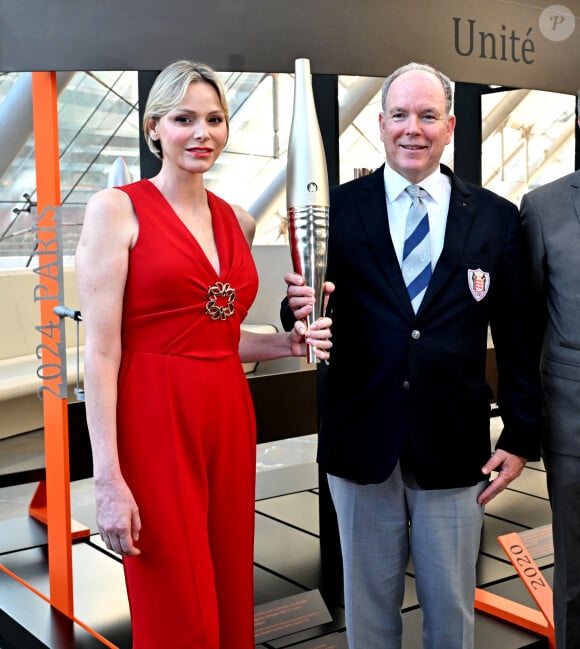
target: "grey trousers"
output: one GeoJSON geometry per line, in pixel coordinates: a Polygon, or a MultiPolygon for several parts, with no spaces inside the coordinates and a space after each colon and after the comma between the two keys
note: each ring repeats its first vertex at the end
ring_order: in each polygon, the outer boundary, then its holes
{"type": "Polygon", "coordinates": [[[476,581],[476,565],[479,549],[483,519],[483,508],[477,504],[477,498],[488,481],[469,488],[437,490],[422,490],[403,478],[398,464],[390,479],[380,484],[362,485],[330,475],[328,481],[337,514],[343,559],[347,632],[349,649],[400,649],[402,641],[402,622],[401,613],[409,555],[413,558],[416,590],[423,615],[423,649],[474,649],[474,600],[476,581]]]}
{"type": "Polygon", "coordinates": [[[548,487],[552,510],[553,534],[555,563],[553,588],[554,602],[554,617],[557,649],[580,649],[580,458],[560,454],[544,450],[544,461],[547,473],[548,487]]]}

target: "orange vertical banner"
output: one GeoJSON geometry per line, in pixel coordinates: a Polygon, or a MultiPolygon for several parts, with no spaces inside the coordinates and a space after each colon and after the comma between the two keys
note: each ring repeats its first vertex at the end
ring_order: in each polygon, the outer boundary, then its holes
{"type": "Polygon", "coordinates": [[[33,114],[37,188],[37,215],[35,224],[38,262],[34,269],[39,281],[34,290],[34,300],[39,303],[41,324],[36,328],[42,337],[36,351],[39,360],[38,375],[43,381],[39,393],[43,401],[45,439],[46,489],[48,524],[48,554],[51,604],[70,618],[74,616],[73,595],[71,518],[70,505],[70,479],[68,439],[66,360],[66,346],[64,324],[52,309],[63,303],[64,295],[60,213],[60,177],[58,131],[57,85],[55,72],[33,72],[32,79],[33,114]]]}

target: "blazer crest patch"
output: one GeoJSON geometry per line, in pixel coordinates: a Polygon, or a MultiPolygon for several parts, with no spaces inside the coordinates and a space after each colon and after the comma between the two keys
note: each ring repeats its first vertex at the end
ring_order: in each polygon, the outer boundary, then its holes
{"type": "Polygon", "coordinates": [[[489,290],[490,284],[490,274],[479,268],[477,270],[469,269],[467,272],[469,289],[475,300],[479,302],[485,297],[489,290]]]}

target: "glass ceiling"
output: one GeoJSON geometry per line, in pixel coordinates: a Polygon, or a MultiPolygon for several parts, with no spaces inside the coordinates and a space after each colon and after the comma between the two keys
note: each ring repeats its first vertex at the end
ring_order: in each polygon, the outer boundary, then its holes
{"type": "MultiPolygon", "coordinates": [[[[59,134],[64,248],[69,255],[74,252],[87,198],[106,185],[108,172],[117,158],[122,156],[135,180],[139,178],[139,126],[137,72],[76,72],[59,96],[59,134]]],[[[482,166],[483,185],[518,204],[526,190],[574,170],[575,97],[544,92],[515,90],[510,92],[495,92],[482,98],[483,129],[482,166]]],[[[212,170],[206,174],[206,186],[227,200],[249,208],[272,184],[285,167],[293,100],[293,76],[288,74],[246,73],[222,73],[231,111],[230,137],[227,147],[212,170]]],[[[30,216],[23,194],[28,194],[34,202],[36,184],[32,124],[25,124],[22,148],[5,169],[0,166],[0,260],[6,265],[25,266],[34,247],[30,216]]],[[[352,179],[356,168],[375,168],[383,163],[384,153],[378,134],[380,93],[376,93],[340,137],[340,182],[352,179]]],[[[259,217],[256,244],[271,244],[284,242],[285,204],[283,194],[274,196],[268,204],[267,214],[259,217]]],[[[0,74],[0,105],[15,89],[20,73],[0,74]]],[[[352,93],[358,77],[339,77],[339,104],[352,93]]],[[[452,167],[453,149],[453,143],[446,148],[443,161],[452,167]]],[[[18,120],[18,115],[4,117],[4,121],[18,120]]],[[[2,128],[14,128],[16,121],[2,128]]]]}

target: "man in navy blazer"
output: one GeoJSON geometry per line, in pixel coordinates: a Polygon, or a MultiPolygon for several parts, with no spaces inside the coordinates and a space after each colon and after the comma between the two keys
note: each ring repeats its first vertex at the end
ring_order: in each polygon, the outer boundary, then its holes
{"type": "MultiPolygon", "coordinates": [[[[531,191],[522,198],[521,210],[524,232],[531,256],[531,267],[534,303],[537,313],[534,322],[538,331],[538,344],[542,346],[541,365],[543,398],[542,454],[546,468],[551,506],[555,564],[553,585],[556,649],[580,649],[580,291],[580,268],[578,264],[578,251],[580,247],[580,170],[531,191]]],[[[580,112],[580,91],[576,106],[580,112]]]]}
{"type": "MultiPolygon", "coordinates": [[[[394,72],[384,83],[379,127],[388,163],[372,174],[331,189],[327,279],[336,285],[327,305],[333,320],[333,346],[328,367],[323,368],[318,460],[327,475],[338,519],[343,560],[347,630],[350,649],[400,649],[402,633],[401,611],[409,553],[413,559],[417,592],[423,615],[423,649],[473,649],[475,571],[483,519],[483,506],[519,475],[527,459],[539,459],[539,371],[531,352],[528,301],[528,268],[524,262],[519,215],[515,205],[489,191],[463,182],[439,161],[454,131],[451,81],[443,74],[424,64],[410,64],[394,72]],[[401,268],[406,251],[406,219],[412,202],[405,188],[419,184],[427,210],[431,277],[422,300],[415,313],[401,268]],[[499,374],[498,401],[504,427],[493,454],[490,441],[490,388],[485,379],[489,326],[493,337],[499,374]]],[[[299,276],[289,273],[287,301],[282,313],[285,326],[309,313],[313,299],[299,276]]]]}

